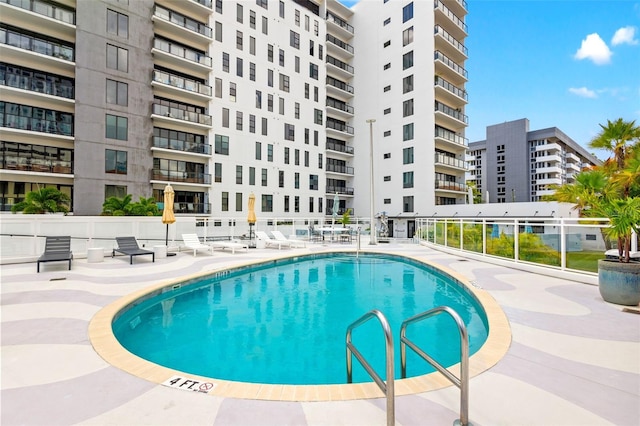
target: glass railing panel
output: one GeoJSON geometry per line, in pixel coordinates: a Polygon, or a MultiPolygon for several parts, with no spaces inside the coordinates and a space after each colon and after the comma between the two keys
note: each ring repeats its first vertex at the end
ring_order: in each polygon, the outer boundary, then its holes
{"type": "Polygon", "coordinates": [[[154,14],[159,17],[174,24],[212,39],[212,29],[206,25],[171,10],[156,5],[155,8],[154,14]]]}
{"type": "Polygon", "coordinates": [[[0,43],[9,45],[18,48],[34,52],[48,56],[54,57],[70,61],[74,61],[74,48],[69,46],[34,37],[3,28],[0,31],[0,43]]]}
{"type": "Polygon", "coordinates": [[[468,123],[468,117],[460,112],[438,101],[435,101],[435,110],[442,112],[466,124],[468,123]]]}
{"type": "Polygon", "coordinates": [[[348,72],[353,74],[354,72],[354,67],[345,63],[345,62],[339,60],[329,55],[326,55],[326,62],[331,64],[348,72]]]}
{"type": "Polygon", "coordinates": [[[354,112],[354,108],[344,102],[339,101],[332,99],[327,99],[326,102],[326,106],[341,110],[348,113],[353,114],[354,112]]]}
{"type": "Polygon", "coordinates": [[[153,180],[168,180],[174,182],[183,182],[205,184],[211,184],[211,175],[203,173],[172,170],[160,169],[153,169],[151,173],[153,180]]]}
{"type": "Polygon", "coordinates": [[[468,139],[456,134],[451,131],[438,126],[436,126],[435,131],[435,137],[444,139],[457,144],[465,146],[468,146],[468,139]]]}
{"type": "Polygon", "coordinates": [[[336,151],[352,154],[354,153],[354,149],[353,147],[341,144],[337,144],[332,142],[327,142],[326,145],[326,149],[336,151]]]}
{"type": "Polygon", "coordinates": [[[349,93],[354,93],[354,88],[350,85],[334,78],[328,76],[326,79],[326,83],[339,89],[345,91],[349,93]]]}
{"type": "Polygon", "coordinates": [[[486,231],[486,246],[487,254],[514,260],[515,251],[514,240],[512,236],[513,225],[493,223],[487,224],[486,231]]]}
{"type": "Polygon", "coordinates": [[[207,144],[198,143],[176,139],[172,139],[160,137],[153,137],[153,147],[196,153],[210,155],[212,151],[211,149],[211,145],[207,144]]]}
{"type": "Polygon", "coordinates": [[[170,107],[158,104],[153,104],[153,114],[164,116],[176,119],[183,120],[195,123],[204,125],[211,126],[212,121],[212,117],[206,114],[189,111],[173,107],[170,107]]]}
{"type": "Polygon", "coordinates": [[[330,34],[326,34],[326,40],[332,43],[346,51],[350,53],[354,53],[354,49],[350,44],[346,43],[343,41],[330,34]]]}
{"type": "Polygon", "coordinates": [[[154,70],[153,76],[153,80],[165,84],[192,92],[202,94],[208,96],[212,96],[212,87],[193,80],[158,70],[154,70]]]}
{"type": "Polygon", "coordinates": [[[354,30],[353,26],[352,26],[342,19],[329,12],[327,12],[327,21],[332,22],[338,25],[346,30],[352,34],[354,34],[354,30]]]}
{"type": "Polygon", "coordinates": [[[14,73],[7,72],[0,74],[0,85],[3,85],[16,88],[70,99],[74,99],[74,90],[73,83],[69,82],[60,82],[38,79],[32,77],[14,73]]]}
{"type": "Polygon", "coordinates": [[[447,32],[440,26],[436,25],[434,28],[434,33],[441,36],[445,39],[466,56],[468,56],[468,49],[461,43],[451,35],[447,32]]]}
{"type": "Polygon", "coordinates": [[[0,0],[1,3],[4,3],[48,17],[68,24],[75,25],[75,12],[58,6],[53,4],[37,0],[0,0]]]}
{"type": "Polygon", "coordinates": [[[454,158],[443,154],[437,153],[435,156],[435,161],[437,164],[441,164],[464,169],[468,169],[468,165],[466,161],[454,158]]]}
{"type": "Polygon", "coordinates": [[[457,73],[461,75],[466,79],[468,75],[467,70],[462,67],[455,62],[439,51],[434,51],[434,59],[442,62],[457,73]]]}
{"type": "Polygon", "coordinates": [[[212,58],[201,53],[164,40],[159,39],[155,38],[154,41],[154,48],[162,51],[200,64],[206,66],[211,67],[212,63],[212,58]]]}
{"type": "Polygon", "coordinates": [[[468,100],[467,93],[465,90],[461,89],[456,86],[445,80],[441,77],[437,76],[435,79],[435,85],[442,87],[451,93],[465,100],[468,100]]]}
{"type": "Polygon", "coordinates": [[[441,0],[434,0],[434,8],[439,9],[453,22],[467,34],[467,25],[448,8],[444,4],[441,0]]]}

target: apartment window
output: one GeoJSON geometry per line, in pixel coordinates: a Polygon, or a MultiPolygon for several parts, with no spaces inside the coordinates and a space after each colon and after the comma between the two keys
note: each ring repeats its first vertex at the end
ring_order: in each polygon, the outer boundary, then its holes
{"type": "Polygon", "coordinates": [[[412,140],[414,137],[414,123],[411,123],[403,125],[403,141],[412,140]]]}
{"type": "Polygon", "coordinates": [[[279,188],[284,188],[284,179],[285,181],[284,175],[284,171],[280,170],[278,173],[278,176],[279,188]]]}
{"type": "Polygon", "coordinates": [[[249,48],[249,52],[251,55],[255,55],[255,41],[256,41],[254,37],[250,36],[249,38],[250,42],[249,48]]]}
{"type": "Polygon", "coordinates": [[[257,90],[256,91],[256,108],[261,109],[262,107],[262,96],[261,91],[257,90]]]}
{"type": "Polygon", "coordinates": [[[280,91],[281,90],[285,92],[289,92],[290,87],[289,86],[289,76],[283,74],[279,74],[280,91]]]}
{"type": "Polygon", "coordinates": [[[403,151],[403,164],[412,164],[414,161],[414,150],[413,146],[408,148],[404,148],[403,151]]]}
{"type": "Polygon", "coordinates": [[[290,46],[295,48],[298,49],[299,49],[300,42],[300,38],[299,34],[294,31],[291,30],[290,33],[290,46]]]}
{"type": "Polygon", "coordinates": [[[222,111],[222,127],[227,128],[229,128],[229,109],[225,108],[223,108],[222,111]]]}
{"type": "Polygon", "coordinates": [[[387,92],[391,90],[391,87],[392,86],[388,85],[383,88],[383,92],[387,92]]]}
{"type": "Polygon", "coordinates": [[[391,180],[391,176],[387,175],[388,176],[384,176],[383,179],[384,182],[390,182],[391,180]]]}
{"type": "Polygon", "coordinates": [[[322,125],[323,123],[323,114],[322,110],[316,109],[314,109],[314,123],[317,124],[322,125]]]}
{"type": "Polygon", "coordinates": [[[314,102],[318,102],[319,98],[319,90],[317,86],[314,86],[314,102]]]}
{"type": "Polygon", "coordinates": [[[383,155],[383,159],[390,159],[391,157],[391,153],[384,153],[383,155]]]}
{"type": "Polygon", "coordinates": [[[412,196],[406,196],[404,197],[403,198],[403,212],[413,212],[414,210],[414,197],[412,196]]]}
{"type": "Polygon", "coordinates": [[[383,111],[384,115],[387,115],[391,113],[391,108],[387,108],[383,111]]]}
{"type": "Polygon", "coordinates": [[[285,66],[285,53],[283,49],[279,49],[279,65],[283,67],[285,66]]]}
{"type": "Polygon", "coordinates": [[[309,130],[310,129],[306,128],[304,130],[304,142],[305,144],[309,144],[309,130]]]}
{"type": "Polygon", "coordinates": [[[318,80],[318,67],[316,64],[310,63],[309,68],[310,77],[314,79],[318,80]]]}
{"type": "Polygon", "coordinates": [[[305,83],[304,89],[304,93],[305,99],[309,99],[310,93],[310,85],[307,83],[305,83]]]}
{"type": "Polygon", "coordinates": [[[309,197],[309,211],[311,214],[314,210],[314,199],[313,197],[309,197]]]}
{"type": "Polygon", "coordinates": [[[218,135],[216,133],[214,140],[215,141],[214,146],[214,150],[215,154],[225,155],[229,155],[229,138],[228,136],[218,135]]]}
{"type": "Polygon", "coordinates": [[[269,87],[273,87],[273,70],[270,69],[266,72],[268,73],[267,82],[267,83],[269,87]]]}
{"type": "Polygon", "coordinates": [[[403,70],[405,70],[413,66],[413,51],[411,51],[403,55],[403,70]]]}
{"type": "Polygon", "coordinates": [[[267,118],[262,118],[262,130],[261,128],[262,135],[263,135],[267,136],[268,132],[267,125],[267,118]]]}
{"type": "Polygon", "coordinates": [[[295,17],[294,19],[295,25],[299,27],[300,25],[300,11],[296,9],[295,12],[295,17]]]}
{"type": "Polygon", "coordinates": [[[256,67],[255,63],[250,62],[250,73],[249,75],[250,81],[256,81],[256,67]]]}
{"type": "Polygon", "coordinates": [[[124,141],[128,140],[128,118],[114,115],[106,114],[106,133],[105,137],[111,139],[124,140],[124,141]]]}
{"type": "Polygon", "coordinates": [[[267,161],[269,162],[273,162],[273,144],[267,144],[267,161]]]}
{"type": "Polygon", "coordinates": [[[127,195],[128,191],[127,190],[127,186],[115,185],[105,185],[105,200],[111,197],[123,198],[127,195]]]}
{"type": "Polygon", "coordinates": [[[285,99],[280,97],[279,98],[279,113],[280,115],[284,115],[285,113],[285,99]]]}
{"type": "MultiPolygon", "coordinates": [[[[261,200],[262,205],[261,206],[261,211],[264,212],[273,212],[273,196],[271,195],[262,195],[261,200]]],[[[264,0],[265,2],[268,0],[264,0]]]]}
{"type": "Polygon", "coordinates": [[[305,15],[305,30],[308,31],[309,31],[310,25],[310,19],[308,15],[305,15]]]}
{"type": "Polygon", "coordinates": [[[223,52],[222,57],[222,71],[225,72],[229,72],[229,54],[223,52]]]}
{"type": "Polygon", "coordinates": [[[262,143],[260,142],[255,142],[255,159],[257,160],[261,160],[262,158],[262,143]]]}
{"type": "Polygon", "coordinates": [[[280,1],[279,4],[279,17],[281,18],[285,18],[285,5],[283,1],[280,1]]]}
{"type": "Polygon", "coordinates": [[[318,197],[318,212],[322,212],[323,210],[323,197],[318,197]]]}
{"type": "Polygon", "coordinates": [[[243,182],[243,166],[239,165],[237,165],[236,168],[236,184],[242,184],[243,182]]]}
{"type": "Polygon", "coordinates": [[[243,206],[242,193],[236,193],[236,201],[235,199],[236,206],[236,210],[237,212],[241,212],[243,208],[243,206]]]}
{"type": "Polygon", "coordinates": [[[255,133],[255,115],[251,114],[249,116],[249,132],[251,133],[255,133]]]}
{"type": "Polygon", "coordinates": [[[319,184],[318,185],[319,182],[318,175],[311,174],[310,176],[309,174],[309,189],[312,190],[318,190],[319,184]]]}
{"type": "Polygon", "coordinates": [[[391,65],[391,63],[386,63],[385,65],[384,63],[383,70],[386,70],[390,69],[391,65]]]}
{"type": "Polygon", "coordinates": [[[243,114],[241,111],[237,111],[236,114],[236,130],[243,130],[243,114]]]}
{"type": "Polygon", "coordinates": [[[261,185],[266,187],[267,185],[268,187],[268,171],[266,168],[262,168],[261,171],[261,185]]]}
{"type": "Polygon", "coordinates": [[[305,167],[309,167],[310,161],[310,155],[309,151],[304,151],[304,165],[305,167]]]}
{"type": "Polygon", "coordinates": [[[229,93],[231,103],[236,101],[236,83],[230,82],[229,89],[229,93]]]}
{"type": "Polygon", "coordinates": [[[294,60],[295,68],[295,72],[298,73],[300,72],[300,58],[297,56],[295,56],[294,60]]]}
{"type": "Polygon", "coordinates": [[[222,79],[218,78],[215,78],[215,97],[220,98],[222,98],[222,79]]]}
{"type": "Polygon", "coordinates": [[[321,169],[323,168],[323,154],[318,154],[318,168],[321,169]]]}
{"type": "Polygon", "coordinates": [[[124,151],[105,149],[105,173],[116,174],[120,174],[127,175],[127,153],[128,152],[124,151]]]}
{"type": "Polygon", "coordinates": [[[299,213],[300,209],[300,205],[299,200],[300,202],[300,197],[298,196],[294,196],[294,212],[299,213]]]}
{"type": "Polygon", "coordinates": [[[299,149],[295,149],[294,152],[294,164],[297,166],[301,165],[300,164],[300,151],[299,149]]]}
{"type": "Polygon", "coordinates": [[[297,172],[295,172],[294,175],[294,187],[295,189],[299,189],[300,187],[300,174],[297,172]]]}
{"type": "Polygon", "coordinates": [[[409,75],[409,76],[403,78],[403,93],[407,93],[413,91],[414,88],[413,83],[413,75],[409,75]]]}
{"type": "Polygon", "coordinates": [[[236,12],[237,18],[236,18],[238,23],[243,23],[243,7],[239,2],[237,5],[237,10],[236,12]]]}
{"type": "Polygon", "coordinates": [[[390,198],[386,198],[383,200],[383,204],[391,204],[391,200],[390,198]]]}
{"type": "Polygon", "coordinates": [[[403,188],[413,188],[414,184],[414,183],[413,179],[414,175],[413,171],[409,172],[404,172],[403,175],[403,188]]]}
{"type": "Polygon", "coordinates": [[[319,34],[319,22],[316,20],[314,20],[314,32],[315,36],[318,36],[319,34]]]}
{"type": "Polygon", "coordinates": [[[413,115],[414,111],[414,99],[410,99],[403,102],[403,117],[405,117],[413,115]]]}
{"type": "Polygon", "coordinates": [[[319,43],[318,50],[318,57],[321,61],[323,58],[323,46],[320,44],[319,43]]]}
{"type": "Polygon", "coordinates": [[[318,146],[319,138],[319,133],[316,129],[314,132],[314,146],[318,146]]]}
{"type": "Polygon", "coordinates": [[[255,29],[256,27],[256,16],[255,11],[251,10],[250,9],[250,13],[249,20],[250,28],[255,29]]]}
{"type": "Polygon", "coordinates": [[[222,42],[222,23],[216,21],[215,24],[215,40],[219,42],[222,42]]]}
{"type": "Polygon", "coordinates": [[[413,18],[413,2],[412,2],[407,5],[403,7],[403,23],[404,23],[413,18]]]}
{"type": "Polygon", "coordinates": [[[267,58],[269,62],[273,62],[273,45],[269,44],[268,45],[267,54],[267,58]]]}
{"type": "Polygon", "coordinates": [[[388,130],[383,133],[383,137],[389,137],[391,135],[391,131],[389,130],[388,130]]]}
{"type": "Polygon", "coordinates": [[[128,105],[128,83],[119,82],[114,80],[106,79],[106,102],[110,104],[114,104],[124,106],[128,105]]]}
{"type": "Polygon", "coordinates": [[[216,12],[222,14],[223,12],[223,4],[222,0],[215,0],[215,8],[216,12]]]}
{"type": "MultiPolygon", "coordinates": [[[[268,21],[267,17],[262,16],[262,33],[266,35],[268,35],[268,21]]],[[[266,3],[266,0],[265,1],[266,3]]]]}
{"type": "Polygon", "coordinates": [[[107,44],[106,49],[106,68],[111,69],[117,70],[123,72],[128,72],[128,50],[126,49],[120,48],[114,45],[107,44]]]}
{"type": "Polygon", "coordinates": [[[391,18],[388,18],[384,20],[383,25],[384,26],[385,26],[389,24],[390,24],[391,20],[391,18]]]}
{"type": "Polygon", "coordinates": [[[220,163],[214,163],[214,182],[221,183],[222,181],[222,164],[220,163]]]}
{"type": "Polygon", "coordinates": [[[295,139],[295,126],[290,124],[285,123],[284,126],[284,138],[285,140],[294,141],[295,139]]]}
{"type": "Polygon", "coordinates": [[[243,33],[240,31],[236,31],[236,48],[239,50],[243,50],[243,33]]]}
{"type": "Polygon", "coordinates": [[[284,212],[289,212],[290,210],[290,197],[288,196],[284,196],[284,212]]]}
{"type": "Polygon", "coordinates": [[[309,48],[309,52],[310,56],[314,56],[314,41],[312,40],[310,40],[309,48]]]}
{"type": "Polygon", "coordinates": [[[249,167],[249,185],[255,185],[255,167],[249,167]]]}
{"type": "Polygon", "coordinates": [[[413,42],[414,32],[413,26],[411,26],[403,31],[403,36],[402,34],[403,40],[403,46],[405,46],[413,42]]]}
{"type": "Polygon", "coordinates": [[[285,147],[284,150],[284,164],[290,164],[290,149],[289,147],[285,147]]]}
{"type": "Polygon", "coordinates": [[[128,16],[124,14],[108,9],[107,10],[107,33],[114,34],[120,37],[128,38],[128,16]]]}
{"type": "Polygon", "coordinates": [[[295,101],[294,108],[294,117],[297,119],[301,118],[300,117],[300,103],[296,102],[295,101]]]}
{"type": "Polygon", "coordinates": [[[390,40],[387,40],[385,43],[384,41],[383,48],[389,47],[391,43],[391,41],[390,40]]]}

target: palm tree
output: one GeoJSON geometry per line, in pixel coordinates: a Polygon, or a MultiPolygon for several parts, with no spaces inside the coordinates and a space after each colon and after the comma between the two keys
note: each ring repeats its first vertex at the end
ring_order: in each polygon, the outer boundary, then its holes
{"type": "Polygon", "coordinates": [[[141,196],[139,201],[129,205],[128,212],[129,215],[138,216],[154,216],[159,215],[159,211],[156,200],[152,197],[146,198],[141,196]]]}
{"type": "Polygon", "coordinates": [[[607,120],[607,126],[600,125],[602,130],[589,143],[589,148],[609,150],[613,155],[613,160],[619,169],[623,169],[625,161],[629,152],[640,137],[640,127],[635,125],[635,120],[629,121],[624,121],[621,117],[614,122],[607,120]]]}
{"type": "Polygon", "coordinates": [[[129,193],[122,198],[116,197],[114,196],[107,198],[103,204],[103,208],[102,215],[123,216],[127,214],[130,207],[129,206],[131,202],[132,197],[129,193]]]}
{"type": "Polygon", "coordinates": [[[56,188],[50,187],[44,187],[26,194],[24,201],[14,204],[11,209],[12,213],[22,212],[25,214],[34,214],[55,213],[60,212],[65,213],[69,212],[70,197],[56,188]]]}

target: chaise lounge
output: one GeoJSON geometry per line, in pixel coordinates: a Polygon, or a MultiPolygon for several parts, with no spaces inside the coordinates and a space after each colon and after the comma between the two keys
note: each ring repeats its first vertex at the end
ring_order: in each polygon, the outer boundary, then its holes
{"type": "Polygon", "coordinates": [[[135,238],[136,237],[116,237],[116,241],[119,247],[113,249],[112,253],[112,257],[114,257],[116,252],[117,252],[130,256],[130,264],[133,264],[133,256],[148,255],[152,255],[152,262],[155,262],[155,255],[154,251],[144,249],[140,248],[135,238]]]}
{"type": "Polygon", "coordinates": [[[248,245],[244,243],[231,241],[214,241],[207,243],[214,249],[218,248],[222,250],[228,249],[232,251],[232,254],[235,254],[235,249],[243,249],[248,252],[248,245]]]}
{"type": "Polygon", "coordinates": [[[208,251],[213,255],[213,249],[211,246],[201,243],[197,235],[198,234],[182,234],[182,238],[185,244],[185,247],[190,250],[194,250],[193,251],[194,258],[197,254],[197,250],[204,250],[208,251]]]}
{"type": "Polygon", "coordinates": [[[306,243],[303,241],[299,240],[287,239],[282,232],[274,230],[275,231],[271,231],[271,233],[275,240],[284,242],[288,242],[292,248],[300,247],[302,248],[306,247],[306,243]]]}
{"type": "Polygon", "coordinates": [[[73,258],[73,255],[70,248],[70,236],[47,236],[46,239],[44,252],[37,261],[37,272],[40,273],[40,263],[58,261],[68,261],[68,269],[71,270],[71,262],[73,258]]]}
{"type": "Polygon", "coordinates": [[[279,241],[271,238],[263,231],[256,231],[255,234],[257,239],[265,243],[265,247],[276,247],[280,250],[283,246],[290,248],[292,244],[288,241],[279,241]]]}

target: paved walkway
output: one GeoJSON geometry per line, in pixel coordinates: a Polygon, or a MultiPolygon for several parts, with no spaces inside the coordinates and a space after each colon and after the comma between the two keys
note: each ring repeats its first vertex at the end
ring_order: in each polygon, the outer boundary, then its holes
{"type": "MultiPolygon", "coordinates": [[[[72,271],[66,271],[63,264],[45,264],[37,275],[35,264],[3,265],[1,271],[1,424],[6,425],[279,425],[385,425],[385,399],[330,402],[273,402],[218,397],[181,391],[145,381],[107,364],[92,348],[87,335],[88,323],[96,312],[119,297],[161,281],[220,267],[273,256],[282,252],[256,249],[245,253],[190,254],[185,252],[153,263],[140,257],[131,267],[124,257],[106,258],[104,263],[89,263],[84,259],[74,260],[72,271]]],[[[470,418],[474,425],[640,425],[640,316],[603,302],[596,287],[464,259],[417,245],[390,244],[380,248],[426,259],[457,271],[490,293],[504,309],[511,325],[512,343],[505,357],[489,370],[470,380],[470,418]]],[[[451,386],[445,389],[396,398],[396,421],[398,425],[451,425],[458,416],[459,393],[456,387],[451,386]]],[[[300,253],[327,248],[319,245],[304,249],[286,250],[300,253]]]]}

